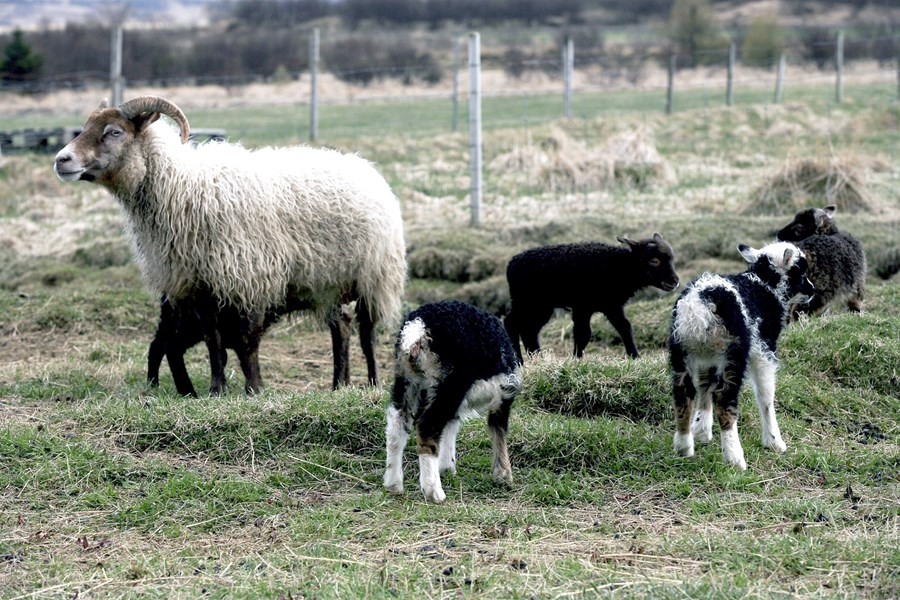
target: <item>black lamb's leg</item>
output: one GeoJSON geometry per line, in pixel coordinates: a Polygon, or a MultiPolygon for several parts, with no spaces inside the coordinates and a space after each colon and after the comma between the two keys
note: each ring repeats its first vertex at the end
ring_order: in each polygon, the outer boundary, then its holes
{"type": "Polygon", "coordinates": [[[210,298],[196,303],[196,315],[199,320],[208,352],[210,364],[210,395],[217,395],[225,393],[227,386],[225,374],[225,367],[227,359],[226,350],[219,327],[218,318],[219,309],[215,301],[210,298]]]}
{"type": "Polygon", "coordinates": [[[259,313],[251,313],[240,318],[240,334],[236,351],[241,368],[245,378],[245,392],[250,395],[263,392],[263,386],[259,361],[259,348],[265,327],[264,320],[266,315],[259,313]]]}
{"type": "Polygon", "coordinates": [[[575,307],[572,311],[574,347],[574,356],[580,358],[582,357],[585,349],[590,340],[591,334],[590,322],[591,316],[591,312],[587,310],[575,307]]]}
{"type": "Polygon", "coordinates": [[[159,369],[163,358],[166,354],[169,343],[175,339],[177,322],[175,312],[165,295],[160,299],[160,315],[157,330],[148,350],[148,359],[147,382],[152,387],[157,387],[159,383],[159,369]]]}
{"type": "Polygon", "coordinates": [[[186,349],[181,344],[177,345],[169,344],[166,354],[167,361],[172,374],[176,390],[180,396],[198,397],[187,370],[184,360],[186,349]]]}
{"type": "Polygon", "coordinates": [[[344,311],[342,306],[338,305],[332,309],[327,321],[331,335],[333,355],[333,382],[332,389],[336,390],[340,385],[349,385],[350,381],[349,358],[349,340],[351,333],[351,317],[344,311]]]}
{"type": "Polygon", "coordinates": [[[504,327],[516,353],[517,359],[520,365],[524,364],[520,343],[520,338],[515,318],[512,306],[507,313],[503,320],[504,327]]]}
{"type": "Polygon", "coordinates": [[[360,299],[357,303],[356,308],[357,319],[359,326],[359,335],[361,348],[366,361],[368,384],[373,386],[377,385],[377,364],[375,354],[376,343],[375,326],[368,306],[364,299],[360,299]]]}
{"type": "Polygon", "coordinates": [[[604,313],[623,341],[627,355],[632,358],[639,358],[639,353],[634,342],[632,326],[624,312],[624,305],[610,310],[604,313]]]}

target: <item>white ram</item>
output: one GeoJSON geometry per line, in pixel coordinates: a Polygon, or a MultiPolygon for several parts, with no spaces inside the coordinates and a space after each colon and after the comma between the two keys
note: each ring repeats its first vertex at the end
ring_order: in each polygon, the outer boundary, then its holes
{"type": "MultiPolygon", "coordinates": [[[[236,143],[211,142],[195,146],[187,144],[190,129],[185,115],[173,102],[148,95],[111,108],[104,103],[86,120],[82,132],[56,155],[54,168],[61,181],[90,181],[103,186],[115,195],[123,207],[127,231],[147,286],[173,300],[199,297],[257,312],[296,301],[312,307],[326,320],[334,319],[341,304],[356,299],[361,340],[369,368],[369,380],[374,381],[374,329],[377,324],[392,326],[399,317],[406,276],[405,246],[399,201],[371,163],[355,155],[303,146],[249,150],[236,143]],[[174,119],[181,133],[159,120],[162,114],[174,119]]],[[[217,344],[214,314],[205,325],[206,344],[217,344]]]]}

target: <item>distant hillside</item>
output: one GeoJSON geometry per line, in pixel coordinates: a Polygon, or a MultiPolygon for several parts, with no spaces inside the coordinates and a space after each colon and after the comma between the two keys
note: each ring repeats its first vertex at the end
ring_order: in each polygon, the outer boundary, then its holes
{"type": "MultiPolygon", "coordinates": [[[[186,25],[203,26],[209,24],[211,6],[222,15],[228,13],[230,5],[239,4],[238,0],[131,0],[124,1],[95,0],[0,0],[0,32],[18,28],[29,30],[46,26],[60,27],[67,23],[104,22],[109,20],[109,15],[126,7],[129,26],[149,25],[186,25]]],[[[896,0],[711,0],[721,24],[727,27],[743,27],[758,15],[776,13],[783,26],[830,26],[883,25],[889,27],[900,27],[900,2],[896,0]]],[[[581,0],[581,13],[586,24],[600,26],[616,26],[624,23],[655,22],[666,19],[673,0],[581,0]]],[[[327,3],[355,2],[355,11],[368,14],[378,10],[379,2],[364,0],[319,0],[327,3]]],[[[260,6],[249,6],[248,10],[257,11],[268,0],[259,0],[260,6]]],[[[388,3],[383,5],[397,7],[403,3],[388,3]]],[[[293,0],[272,0],[288,3],[293,0]]],[[[477,5],[471,0],[459,0],[477,5]]]]}

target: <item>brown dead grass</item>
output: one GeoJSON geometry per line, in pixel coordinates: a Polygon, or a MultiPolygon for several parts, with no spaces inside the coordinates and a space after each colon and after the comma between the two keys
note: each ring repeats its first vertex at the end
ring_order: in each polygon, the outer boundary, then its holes
{"type": "Polygon", "coordinates": [[[865,175],[869,168],[859,157],[841,157],[832,155],[827,157],[802,158],[789,160],[773,175],[752,193],[749,202],[742,211],[746,214],[781,214],[792,213],[813,204],[835,204],[841,212],[873,212],[876,208],[875,200],[865,184],[865,175]]]}
{"type": "Polygon", "coordinates": [[[613,135],[598,147],[593,147],[572,138],[561,129],[555,127],[548,136],[535,140],[530,134],[525,144],[514,146],[511,150],[496,157],[488,166],[499,172],[522,173],[529,179],[552,191],[566,191],[601,188],[620,185],[644,189],[659,185],[670,185],[675,182],[674,170],[658,153],[651,133],[646,128],[638,128],[613,135]]]}

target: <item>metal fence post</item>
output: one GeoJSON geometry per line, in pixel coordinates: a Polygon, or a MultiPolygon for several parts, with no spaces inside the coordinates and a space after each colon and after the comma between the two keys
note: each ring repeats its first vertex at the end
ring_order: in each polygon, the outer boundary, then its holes
{"type": "Polygon", "coordinates": [[[111,34],[111,62],[110,74],[112,101],[112,106],[117,106],[123,103],[124,89],[124,81],[122,75],[123,32],[123,25],[120,23],[113,27],[111,34]]]}
{"type": "Polygon", "coordinates": [[[469,134],[471,169],[471,226],[480,226],[480,214],[482,195],[482,134],[481,109],[480,36],[478,32],[469,33],[468,48],[469,82],[469,134]]]}
{"type": "Polygon", "coordinates": [[[309,63],[311,87],[310,92],[310,141],[316,141],[318,136],[318,94],[317,79],[320,45],[320,29],[314,27],[310,41],[309,56],[309,63]]]}
{"type": "Polygon", "coordinates": [[[727,64],[727,81],[726,102],[727,106],[732,106],[734,101],[733,80],[734,82],[734,71],[736,55],[736,44],[732,42],[729,46],[727,64]]]}
{"type": "Polygon", "coordinates": [[[454,50],[452,99],[452,131],[456,132],[458,128],[458,124],[459,102],[458,98],[459,90],[459,77],[461,58],[461,38],[457,35],[454,39],[454,50]]]}
{"type": "Polygon", "coordinates": [[[836,102],[840,104],[843,100],[843,80],[844,46],[844,32],[840,31],[838,34],[836,48],[835,60],[836,64],[836,102]]]}
{"type": "Polygon", "coordinates": [[[567,37],[563,49],[564,101],[564,116],[568,118],[572,116],[572,103],[573,87],[574,65],[574,42],[571,37],[567,37]]]}

